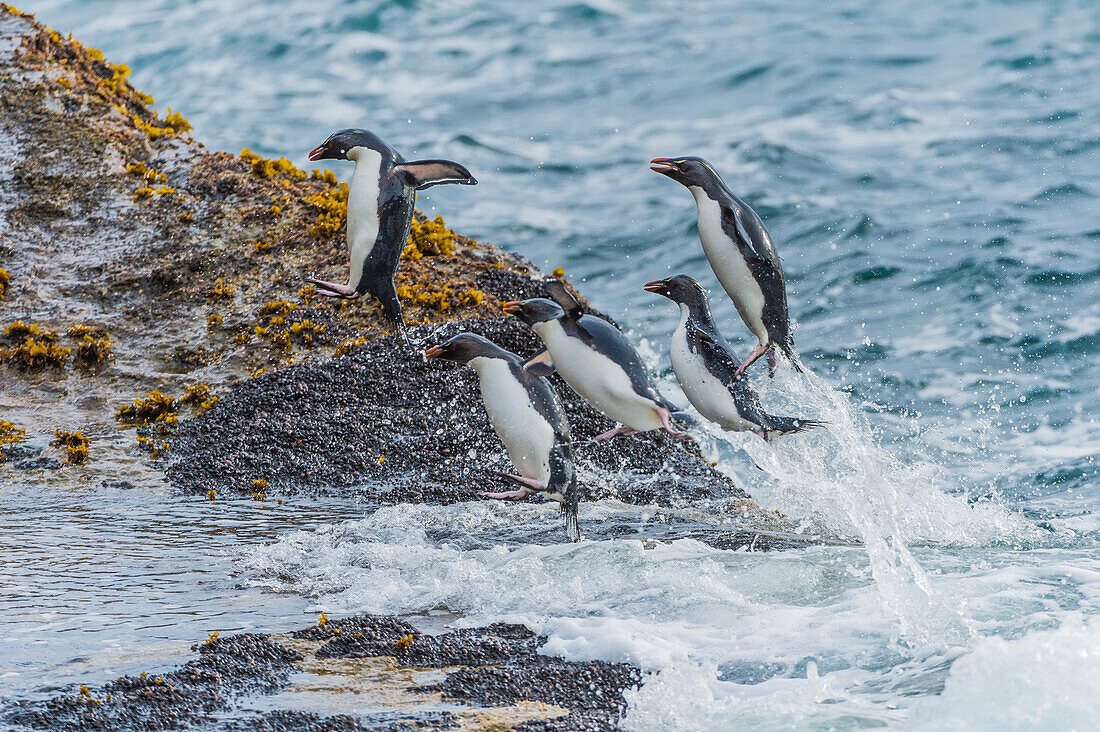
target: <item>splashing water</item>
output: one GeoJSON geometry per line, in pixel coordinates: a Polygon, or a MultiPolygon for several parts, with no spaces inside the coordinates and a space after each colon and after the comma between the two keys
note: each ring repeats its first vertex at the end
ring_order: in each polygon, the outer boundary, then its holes
{"type": "Polygon", "coordinates": [[[907,545],[922,542],[966,547],[1036,537],[1030,524],[994,502],[971,505],[963,494],[948,495],[937,483],[941,472],[931,463],[905,463],[880,446],[864,414],[855,410],[847,394],[832,388],[814,373],[784,373],[759,390],[774,413],[798,415],[827,423],[808,432],[766,443],[752,435],[709,432],[711,441],[726,441],[742,448],[765,473],[764,478],[752,475],[750,493],[764,505],[778,509],[792,517],[809,520],[823,530],[860,540],[866,550],[873,576],[885,604],[898,620],[902,642],[918,646],[954,645],[974,633],[973,625],[957,598],[946,598],[937,593],[907,545]]]}

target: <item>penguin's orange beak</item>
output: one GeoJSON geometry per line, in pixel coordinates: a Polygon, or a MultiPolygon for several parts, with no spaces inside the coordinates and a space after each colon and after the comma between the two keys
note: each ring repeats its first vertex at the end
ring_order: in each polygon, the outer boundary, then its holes
{"type": "Polygon", "coordinates": [[[522,303],[518,301],[510,301],[503,304],[503,311],[512,315],[516,315],[522,312],[522,303]]]}
{"type": "Polygon", "coordinates": [[[647,282],[642,289],[652,293],[663,294],[668,290],[664,280],[657,280],[655,281],[647,282]]]}
{"type": "Polygon", "coordinates": [[[319,160],[324,153],[326,149],[325,143],[310,151],[308,158],[311,161],[315,161],[319,160]]]}
{"type": "Polygon", "coordinates": [[[665,174],[676,171],[678,169],[675,163],[670,158],[656,158],[650,161],[651,170],[665,174]]]}
{"type": "Polygon", "coordinates": [[[442,347],[437,345],[429,348],[424,353],[425,358],[436,358],[444,356],[444,351],[442,347]]]}

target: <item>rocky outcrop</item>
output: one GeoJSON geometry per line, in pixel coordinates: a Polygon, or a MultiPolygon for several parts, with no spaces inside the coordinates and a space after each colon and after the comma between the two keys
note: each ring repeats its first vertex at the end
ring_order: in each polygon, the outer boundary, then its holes
{"type": "Polygon", "coordinates": [[[120,678],[100,688],[83,687],[42,701],[16,703],[0,712],[2,721],[25,728],[73,731],[99,729],[153,730],[199,728],[257,732],[384,731],[427,729],[512,729],[533,731],[612,730],[625,707],[623,692],[641,682],[641,673],[633,666],[596,661],[576,663],[538,654],[537,649],[545,641],[522,626],[499,624],[434,636],[422,634],[396,617],[365,615],[330,621],[323,615],[318,625],[282,635],[242,634],[219,639],[216,634],[194,648],[198,658],[167,674],[120,678]],[[249,697],[287,692],[317,676],[327,677],[335,693],[357,694],[372,711],[362,716],[324,715],[288,709],[261,712],[240,703],[249,697]]]}
{"type": "MultiPolygon", "coordinates": [[[[150,98],[129,85],[127,69],[9,9],[0,13],[0,168],[10,172],[0,179],[0,265],[8,277],[0,313],[0,371],[20,387],[0,397],[5,417],[28,438],[8,462],[31,469],[60,465],[67,456],[45,444],[55,429],[90,437],[83,469],[126,481],[138,454],[152,476],[165,468],[172,484],[185,491],[217,495],[341,490],[355,485],[366,498],[387,501],[450,501],[474,498],[473,487],[491,484],[490,471],[507,468],[506,459],[479,406],[473,375],[456,367],[427,362],[388,331],[378,306],[369,302],[333,304],[301,284],[311,272],[339,280],[346,268],[344,229],[347,189],[328,171],[303,172],[287,161],[209,151],[188,135],[189,125],[179,112],[157,112],[150,98]]],[[[436,341],[463,329],[478,332],[524,354],[536,350],[535,337],[500,310],[503,301],[543,294],[543,276],[520,257],[455,233],[440,220],[417,219],[396,280],[413,340],[436,341]]],[[[679,496],[739,496],[729,480],[712,471],[692,444],[655,434],[594,447],[585,441],[611,425],[559,382],[574,428],[591,496],[617,496],[633,502],[673,501],[679,496]]]]}

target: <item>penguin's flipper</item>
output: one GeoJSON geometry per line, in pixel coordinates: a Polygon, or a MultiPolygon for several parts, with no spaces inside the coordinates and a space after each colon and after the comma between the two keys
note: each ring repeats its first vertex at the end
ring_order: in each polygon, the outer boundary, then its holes
{"type": "Polygon", "coordinates": [[[524,370],[536,376],[548,376],[554,373],[555,369],[548,350],[545,348],[533,357],[527,360],[523,365],[524,370]]]}
{"type": "Polygon", "coordinates": [[[444,160],[424,160],[405,162],[393,168],[404,178],[406,185],[417,190],[423,190],[434,185],[452,183],[466,185],[474,185],[478,182],[465,167],[455,162],[444,160]]]}
{"type": "Polygon", "coordinates": [[[583,315],[583,310],[580,304],[567,289],[565,285],[561,280],[554,278],[547,278],[545,281],[551,299],[563,309],[567,317],[571,320],[575,320],[579,318],[583,315]]]}

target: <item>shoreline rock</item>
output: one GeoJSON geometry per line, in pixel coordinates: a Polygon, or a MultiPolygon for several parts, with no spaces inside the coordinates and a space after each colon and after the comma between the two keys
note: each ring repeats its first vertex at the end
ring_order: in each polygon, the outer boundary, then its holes
{"type": "Polygon", "coordinates": [[[642,682],[639,668],[600,661],[568,662],[536,652],[546,639],[518,625],[498,624],[431,636],[392,616],[359,615],[336,621],[322,617],[319,624],[281,635],[242,634],[221,638],[215,635],[192,647],[199,656],[176,670],[157,676],[122,677],[99,688],[80,687],[42,701],[16,701],[0,711],[3,722],[33,729],[68,730],[110,729],[153,730],[189,728],[293,732],[485,728],[548,732],[571,730],[615,730],[626,705],[622,692],[642,682]],[[295,709],[262,710],[278,700],[249,708],[249,703],[309,684],[310,676],[341,675],[340,693],[370,695],[372,711],[359,715],[344,714],[329,716],[295,709]],[[434,682],[420,684],[418,670],[437,669],[434,682]]]}

